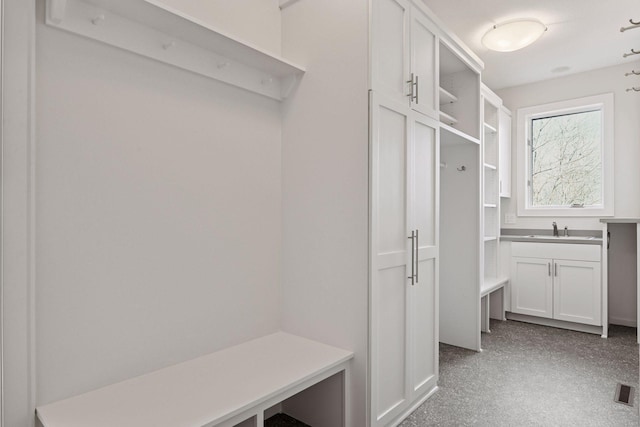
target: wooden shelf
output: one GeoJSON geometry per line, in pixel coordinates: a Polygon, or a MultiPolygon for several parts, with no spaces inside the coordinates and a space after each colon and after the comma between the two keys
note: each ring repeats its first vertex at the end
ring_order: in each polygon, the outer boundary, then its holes
{"type": "Polygon", "coordinates": [[[452,103],[459,101],[457,97],[446,90],[440,86],[439,91],[440,100],[439,103],[440,105],[452,103]]]}
{"type": "Polygon", "coordinates": [[[304,72],[303,68],[260,48],[226,34],[196,19],[154,0],[46,0],[46,24],[60,29],[98,41],[238,87],[278,100],[285,99],[304,72]]]}
{"type": "Polygon", "coordinates": [[[440,117],[440,121],[448,125],[452,126],[458,123],[458,120],[454,117],[444,112],[440,111],[439,114],[440,117]]]}
{"type": "Polygon", "coordinates": [[[496,166],[488,163],[484,163],[484,165],[485,169],[496,170],[497,170],[497,166],[496,166]]]}
{"type": "Polygon", "coordinates": [[[493,134],[497,133],[497,129],[493,126],[485,122],[484,124],[484,128],[485,132],[489,132],[493,134]]]}
{"type": "Polygon", "coordinates": [[[480,140],[469,135],[461,131],[443,123],[440,123],[440,138],[441,142],[448,145],[451,144],[466,144],[470,143],[480,145],[480,140]]]}

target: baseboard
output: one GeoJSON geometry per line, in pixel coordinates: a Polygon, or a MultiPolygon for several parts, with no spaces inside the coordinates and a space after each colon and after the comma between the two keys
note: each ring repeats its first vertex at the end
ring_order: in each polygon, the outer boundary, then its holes
{"type": "Polygon", "coordinates": [[[594,334],[602,335],[603,330],[602,326],[597,326],[581,324],[577,323],[545,318],[533,316],[514,313],[507,313],[507,319],[512,320],[559,328],[594,334]]]}
{"type": "Polygon", "coordinates": [[[402,413],[394,420],[388,426],[396,426],[399,424],[418,408],[421,405],[440,388],[436,385],[428,392],[424,396],[419,399],[408,409],[402,413]]]}
{"type": "Polygon", "coordinates": [[[617,317],[609,316],[609,324],[612,325],[617,325],[636,328],[637,326],[637,320],[635,319],[626,319],[617,317]]]}

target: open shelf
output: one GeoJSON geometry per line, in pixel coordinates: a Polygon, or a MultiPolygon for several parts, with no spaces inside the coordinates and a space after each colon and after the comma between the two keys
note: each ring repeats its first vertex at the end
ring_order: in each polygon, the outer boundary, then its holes
{"type": "Polygon", "coordinates": [[[440,121],[450,126],[452,126],[458,123],[458,120],[452,116],[440,110],[439,114],[440,118],[440,121]]]}
{"type": "Polygon", "coordinates": [[[484,128],[485,132],[488,132],[493,134],[497,133],[497,129],[493,126],[485,122],[484,124],[484,128]]]}
{"type": "Polygon", "coordinates": [[[480,140],[469,135],[461,131],[443,123],[440,123],[440,138],[442,143],[447,144],[466,144],[470,143],[480,145],[480,140]]]}
{"type": "Polygon", "coordinates": [[[238,87],[278,100],[286,98],[297,81],[304,73],[304,69],[276,55],[235,38],[163,4],[157,0],[47,0],[46,24],[66,31],[92,39],[238,87]]]}
{"type": "Polygon", "coordinates": [[[441,87],[439,87],[439,91],[440,99],[439,103],[440,105],[452,103],[456,102],[458,99],[457,97],[448,91],[441,87]]]}

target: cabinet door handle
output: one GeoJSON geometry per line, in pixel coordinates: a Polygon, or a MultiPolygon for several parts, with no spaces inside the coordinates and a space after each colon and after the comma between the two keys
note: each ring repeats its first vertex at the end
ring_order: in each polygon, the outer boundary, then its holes
{"type": "Polygon", "coordinates": [[[415,100],[416,104],[419,104],[419,77],[417,74],[415,77],[415,100]]]}
{"type": "Polygon", "coordinates": [[[415,265],[416,263],[415,272],[415,283],[417,284],[419,281],[419,230],[417,229],[416,228],[415,235],[416,246],[415,251],[415,265]]]}
{"type": "Polygon", "coordinates": [[[551,276],[551,264],[549,261],[548,266],[548,275],[551,276]]]}
{"type": "Polygon", "coordinates": [[[557,278],[558,274],[558,267],[557,263],[554,263],[554,274],[557,278]]]}
{"type": "Polygon", "coordinates": [[[413,101],[415,97],[414,94],[414,73],[411,73],[410,80],[406,82],[410,84],[410,94],[406,95],[410,97],[410,101],[413,101]]]}
{"type": "Polygon", "coordinates": [[[415,259],[414,242],[416,235],[415,231],[411,230],[411,236],[407,238],[411,240],[411,275],[407,277],[409,278],[407,279],[411,279],[411,286],[415,285],[415,259]]]}

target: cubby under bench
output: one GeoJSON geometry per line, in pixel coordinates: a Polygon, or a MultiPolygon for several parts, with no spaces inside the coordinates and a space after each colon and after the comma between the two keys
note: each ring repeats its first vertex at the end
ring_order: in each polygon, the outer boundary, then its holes
{"type": "Polygon", "coordinates": [[[278,332],[201,357],[37,408],[37,416],[43,427],[162,427],[263,426],[266,411],[289,407],[303,413],[320,413],[320,419],[302,420],[308,423],[342,426],[346,425],[345,392],[350,360],[353,356],[351,352],[286,333],[278,332]]]}

